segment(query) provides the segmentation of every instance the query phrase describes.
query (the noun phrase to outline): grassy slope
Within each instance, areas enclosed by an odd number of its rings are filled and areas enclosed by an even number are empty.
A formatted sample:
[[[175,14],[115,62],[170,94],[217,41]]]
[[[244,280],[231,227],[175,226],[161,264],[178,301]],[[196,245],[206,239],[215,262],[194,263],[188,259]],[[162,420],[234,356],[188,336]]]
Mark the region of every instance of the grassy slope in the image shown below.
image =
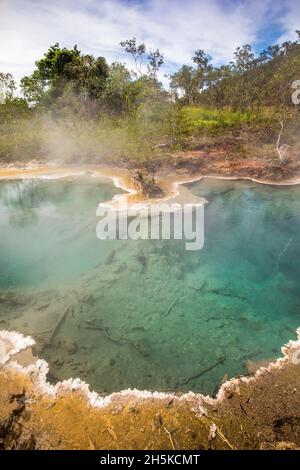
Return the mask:
[[[6,105],[0,107],[0,158],[1,164],[16,161],[29,161],[33,159],[78,163],[117,162],[124,160],[135,165],[145,160],[163,156],[179,150],[191,150],[200,145],[219,143],[229,141],[234,142],[237,155],[243,156],[255,152],[264,155],[268,150],[268,146],[274,149],[279,128],[278,112],[270,108],[264,108],[259,111],[233,111],[229,109],[218,110],[201,107],[178,107],[170,103],[162,108],[141,108],[134,116],[116,117],[102,115],[96,119],[78,118],[76,113],[57,120],[48,114],[24,109],[11,109]],[[299,120],[296,112],[285,118],[287,123],[284,137],[290,145],[296,140],[296,132]],[[167,146],[153,149],[157,144],[167,144]]]

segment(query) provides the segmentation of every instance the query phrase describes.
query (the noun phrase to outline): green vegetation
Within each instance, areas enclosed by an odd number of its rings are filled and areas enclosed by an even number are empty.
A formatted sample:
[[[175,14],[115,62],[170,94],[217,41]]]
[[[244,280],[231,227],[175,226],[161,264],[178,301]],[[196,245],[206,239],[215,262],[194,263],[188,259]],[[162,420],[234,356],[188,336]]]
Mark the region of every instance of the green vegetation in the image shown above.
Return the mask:
[[[177,113],[177,120],[182,132],[188,135],[200,135],[204,132],[208,131],[212,133],[225,132],[226,130],[242,128],[246,126],[246,125],[254,127],[273,123],[276,116],[276,114],[273,109],[263,108],[259,112],[254,112],[249,109],[241,111],[234,111],[230,108],[216,109],[206,108],[202,106],[184,106]]]
[[[81,53],[75,45],[73,49],[62,48],[55,43],[36,64],[35,72],[21,80],[21,98],[16,97],[16,85],[11,75],[0,73],[0,163],[18,160],[57,160],[67,162],[129,161],[133,164],[183,148],[192,148],[202,142],[219,138],[238,138],[242,134],[273,145],[282,125],[285,138],[289,144],[295,140],[299,124],[297,109],[291,102],[292,82],[300,77],[300,34],[298,30],[298,40],[269,48],[256,57],[249,44],[237,49],[230,64],[215,68],[211,63],[211,58],[200,49],[196,50],[192,59],[193,65],[184,65],[169,77],[169,88],[165,89],[156,76],[165,59],[159,50],[147,51],[145,44],[138,44],[135,38],[120,42],[120,46],[133,58],[136,69],[132,71],[119,61],[108,65],[104,57],[96,57]]]

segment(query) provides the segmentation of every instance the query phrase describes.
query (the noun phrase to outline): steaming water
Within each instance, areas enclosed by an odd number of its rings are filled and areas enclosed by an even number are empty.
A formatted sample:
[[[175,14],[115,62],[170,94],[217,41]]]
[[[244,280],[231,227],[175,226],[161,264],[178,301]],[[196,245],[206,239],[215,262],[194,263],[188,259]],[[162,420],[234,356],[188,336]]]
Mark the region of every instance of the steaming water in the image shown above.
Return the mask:
[[[205,210],[205,246],[200,252],[186,252],[182,241],[99,241],[95,234],[97,220],[95,213],[97,204],[112,197],[116,189],[104,180],[89,178],[74,179],[6,181],[0,183],[0,328],[14,329],[37,339],[36,353],[50,363],[50,380],[79,376],[100,392],[116,391],[129,387],[162,390],[177,389],[213,393],[226,374],[230,377],[245,373],[245,361],[278,358],[281,345],[295,336],[295,330],[300,324],[300,243],[300,187],[274,187],[245,182],[213,180],[209,179],[190,185],[191,192],[208,200]]]

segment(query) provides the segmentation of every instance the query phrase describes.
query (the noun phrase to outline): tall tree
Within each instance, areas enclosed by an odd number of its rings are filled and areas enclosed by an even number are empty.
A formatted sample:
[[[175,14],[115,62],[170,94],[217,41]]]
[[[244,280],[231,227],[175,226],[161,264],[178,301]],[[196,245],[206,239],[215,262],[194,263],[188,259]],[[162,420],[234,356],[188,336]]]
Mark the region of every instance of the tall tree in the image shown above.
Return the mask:
[[[81,94],[86,98],[99,98],[104,88],[105,81],[108,75],[108,65],[103,57],[94,58],[92,55],[82,55],[76,45],[71,49],[61,48],[57,43],[50,47],[43,57],[43,58],[35,62],[36,68],[31,76],[23,77],[21,81],[21,86],[24,95],[30,102],[40,102],[49,99],[53,100],[62,94],[66,85],[72,83],[74,92]]]
[[[211,57],[202,50],[200,49],[195,51],[192,61],[197,65],[193,66],[184,65],[170,77],[170,87],[175,94],[175,97],[185,103],[191,105],[198,103],[200,99],[201,93],[203,91],[212,68],[209,62],[211,61]]]
[[[126,40],[120,42],[121,47],[123,47],[126,52],[131,55],[134,61],[137,74],[141,77],[144,73],[143,70],[144,60],[147,60],[147,69],[148,75],[152,77],[156,77],[157,72],[164,62],[164,58],[158,49],[149,51],[148,56],[147,54],[146,47],[144,43],[138,44],[136,39],[134,36],[133,38]]]
[[[14,99],[14,95],[16,91],[16,85],[15,81],[10,73],[4,73],[0,72],[0,104],[4,104],[6,101]]]

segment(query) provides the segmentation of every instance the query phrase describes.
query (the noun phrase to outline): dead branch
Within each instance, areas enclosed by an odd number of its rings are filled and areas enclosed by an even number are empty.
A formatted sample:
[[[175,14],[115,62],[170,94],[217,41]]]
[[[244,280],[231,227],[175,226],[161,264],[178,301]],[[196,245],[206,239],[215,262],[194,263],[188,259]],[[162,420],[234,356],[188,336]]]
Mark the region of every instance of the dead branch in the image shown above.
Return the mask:
[[[152,145],[152,150],[158,148],[162,148],[170,146],[170,144],[168,143],[160,143],[162,144],[157,144],[153,146]]]
[[[282,134],[284,130],[284,124],[282,120],[280,120],[280,129],[277,140],[276,145],[276,150],[278,154],[280,162],[283,162],[285,157],[286,152],[289,146],[285,144],[281,145],[280,145]]]
[[[67,308],[64,312],[59,318],[53,329],[49,339],[47,343],[45,344],[43,349],[46,347],[51,345],[53,341],[61,327],[65,322],[68,314],[69,312],[69,308]]]
[[[163,428],[168,435],[172,446],[173,451],[174,450],[176,450],[176,447],[175,447],[171,432],[164,426],[163,427]]]
[[[184,381],[181,382],[181,385],[186,385],[191,381],[196,379],[202,376],[208,372],[215,368],[219,365],[224,363],[225,359],[225,357],[223,356],[219,358],[215,363],[199,372],[199,373],[188,378]]]
[[[168,316],[176,304],[178,300],[178,298],[175,298],[170,304],[168,308],[164,314],[164,316]]]

